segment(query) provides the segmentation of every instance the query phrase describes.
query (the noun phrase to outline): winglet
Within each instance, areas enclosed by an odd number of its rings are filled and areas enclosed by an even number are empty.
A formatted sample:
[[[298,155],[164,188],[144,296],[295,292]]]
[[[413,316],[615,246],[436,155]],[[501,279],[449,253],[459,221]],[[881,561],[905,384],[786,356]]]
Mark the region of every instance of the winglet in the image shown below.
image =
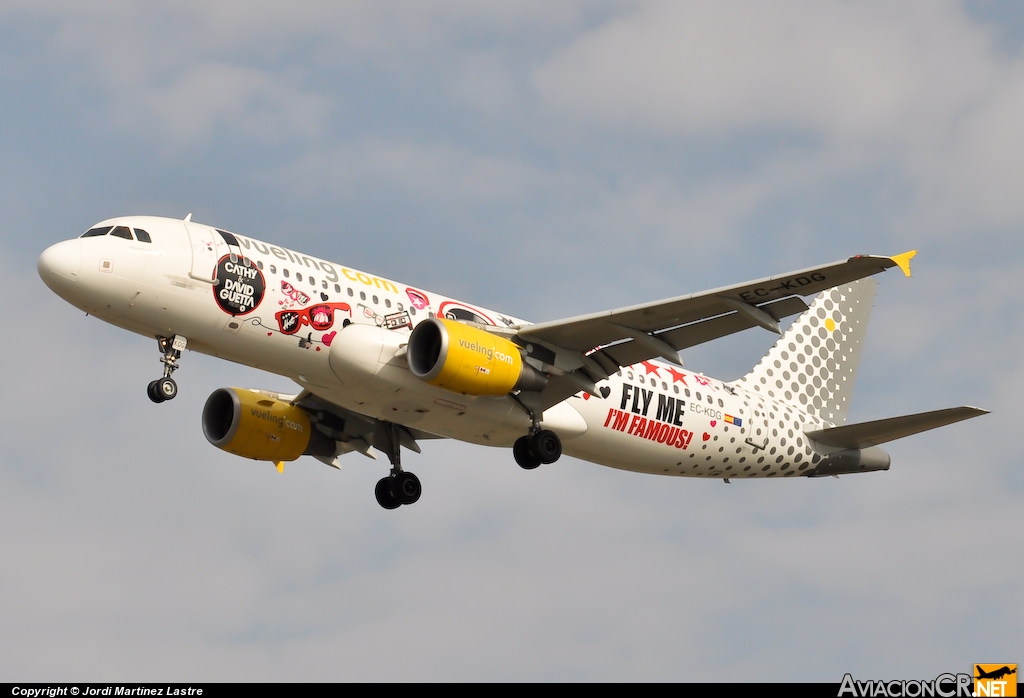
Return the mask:
[[[283,473],[284,471],[284,461],[279,461],[275,463],[277,469],[279,473]]]
[[[917,253],[916,249],[901,254],[890,257],[890,258],[903,272],[907,277],[911,277],[910,261]]]

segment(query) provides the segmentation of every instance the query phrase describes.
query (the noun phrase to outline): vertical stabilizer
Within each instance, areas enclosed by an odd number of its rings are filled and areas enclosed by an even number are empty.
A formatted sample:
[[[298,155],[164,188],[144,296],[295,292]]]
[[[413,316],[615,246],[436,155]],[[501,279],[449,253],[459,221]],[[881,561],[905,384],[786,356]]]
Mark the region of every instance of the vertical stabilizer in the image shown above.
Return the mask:
[[[845,423],[877,284],[875,280],[868,278],[828,290],[820,294],[751,371],[737,382],[748,389],[791,404],[828,424],[837,425]]]

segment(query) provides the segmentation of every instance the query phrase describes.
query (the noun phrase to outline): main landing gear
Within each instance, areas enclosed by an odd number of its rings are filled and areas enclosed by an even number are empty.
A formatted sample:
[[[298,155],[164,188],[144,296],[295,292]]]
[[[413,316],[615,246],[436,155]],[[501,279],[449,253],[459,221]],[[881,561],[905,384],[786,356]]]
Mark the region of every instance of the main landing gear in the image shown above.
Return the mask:
[[[382,478],[375,487],[375,495],[378,502],[384,509],[393,510],[404,504],[412,504],[419,500],[422,490],[420,481],[416,475],[410,472],[403,471],[400,462],[400,426],[396,424],[389,424],[389,446],[387,453],[392,466],[389,476]]]
[[[550,430],[538,429],[529,435],[521,437],[516,441],[513,447],[513,454],[516,461],[522,468],[529,470],[537,468],[542,464],[551,464],[558,460],[562,452],[562,448],[560,440],[556,433]]]
[[[551,464],[558,460],[562,452],[562,447],[560,439],[556,433],[550,430],[542,429],[539,424],[538,413],[526,402],[512,394],[511,396],[515,401],[527,414],[532,422],[529,434],[516,440],[513,447],[513,454],[516,461],[523,469],[532,470],[543,464]]]
[[[164,366],[164,374],[162,378],[150,382],[147,389],[148,396],[155,403],[160,403],[175,398],[178,392],[177,386],[171,375],[178,367],[177,362],[187,344],[187,339],[179,334],[172,337],[157,337],[159,349],[163,355],[160,361]]]

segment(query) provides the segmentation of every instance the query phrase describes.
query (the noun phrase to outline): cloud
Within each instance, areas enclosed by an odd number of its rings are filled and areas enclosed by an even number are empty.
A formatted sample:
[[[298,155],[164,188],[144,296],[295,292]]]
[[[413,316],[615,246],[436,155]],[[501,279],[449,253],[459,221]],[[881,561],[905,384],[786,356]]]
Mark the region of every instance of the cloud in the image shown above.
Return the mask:
[[[716,139],[720,144],[745,138],[795,140],[799,148],[852,170],[892,168],[898,173],[891,186],[907,186],[920,197],[908,215],[915,225],[951,235],[968,222],[995,227],[1018,224],[1024,219],[1020,198],[1006,195],[1024,178],[1019,130],[1015,128],[1024,79],[1020,56],[996,53],[987,30],[968,21],[957,3],[852,4],[796,2],[751,7],[742,3],[648,3],[583,35],[537,67],[531,78],[537,94],[559,120],[587,128],[589,132],[633,139]]]

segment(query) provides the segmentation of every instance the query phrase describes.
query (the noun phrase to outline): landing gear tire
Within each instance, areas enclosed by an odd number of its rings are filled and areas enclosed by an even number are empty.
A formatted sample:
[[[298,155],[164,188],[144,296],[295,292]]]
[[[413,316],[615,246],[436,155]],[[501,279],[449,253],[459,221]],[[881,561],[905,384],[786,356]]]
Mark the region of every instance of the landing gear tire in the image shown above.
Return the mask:
[[[377,482],[375,489],[375,494],[377,501],[381,507],[387,510],[392,510],[397,508],[402,504],[395,496],[392,490],[393,477],[385,477]]]
[[[158,404],[163,402],[165,399],[157,389],[158,379],[150,382],[147,388],[147,395],[151,401]]]
[[[562,448],[560,440],[556,433],[550,430],[540,430],[531,438],[530,449],[543,464],[551,464],[558,460],[562,452]]]
[[[542,461],[533,451],[531,445],[531,438],[527,436],[523,436],[516,440],[513,449],[513,455],[518,465],[524,469],[531,470],[539,467]]]
[[[403,471],[394,477],[392,485],[392,490],[395,498],[402,504],[412,504],[419,500],[422,493],[421,483],[416,475],[410,472]]]
[[[170,400],[176,397],[178,390],[177,386],[174,380],[169,377],[165,377],[154,382],[155,384],[153,389],[154,393],[159,395],[162,401]]]

